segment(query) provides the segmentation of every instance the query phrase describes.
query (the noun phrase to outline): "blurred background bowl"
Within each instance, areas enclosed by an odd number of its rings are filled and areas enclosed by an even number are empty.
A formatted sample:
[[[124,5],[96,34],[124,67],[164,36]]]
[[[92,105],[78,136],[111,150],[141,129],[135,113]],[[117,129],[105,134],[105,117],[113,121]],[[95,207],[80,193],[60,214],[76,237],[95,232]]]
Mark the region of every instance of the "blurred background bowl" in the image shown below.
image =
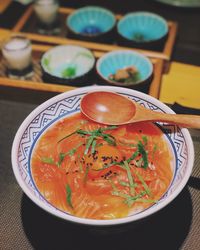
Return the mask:
[[[117,32],[119,36],[120,43],[127,46],[131,46],[139,48],[160,50],[164,44],[168,34],[168,25],[166,20],[162,17],[156,14],[149,12],[133,12],[126,15],[118,22],[117,27]]]
[[[91,6],[87,6],[87,7],[80,8],[78,9],[68,16],[66,23],[69,30],[71,34],[68,34],[82,40],[95,41],[101,41],[103,42],[112,40],[116,21],[114,14],[110,11],[104,8],[100,7]]]
[[[45,82],[64,84],[79,86],[88,81],[91,75],[94,68],[95,60],[93,53],[89,50],[85,48],[80,46],[66,45],[59,45],[61,46],[56,46],[44,53],[41,59],[41,65],[43,73],[43,78]]]
[[[98,60],[96,66],[97,73],[104,82],[110,85],[126,87],[137,89],[146,84],[148,84],[152,77],[153,73],[153,65],[151,61],[145,56],[139,53],[133,51],[127,50],[118,50],[120,51],[115,51],[109,52],[105,54],[100,58]],[[134,67],[135,68],[137,72],[137,76],[134,82],[131,83],[123,82],[112,80],[111,76],[117,72],[119,70],[125,69],[130,67]]]

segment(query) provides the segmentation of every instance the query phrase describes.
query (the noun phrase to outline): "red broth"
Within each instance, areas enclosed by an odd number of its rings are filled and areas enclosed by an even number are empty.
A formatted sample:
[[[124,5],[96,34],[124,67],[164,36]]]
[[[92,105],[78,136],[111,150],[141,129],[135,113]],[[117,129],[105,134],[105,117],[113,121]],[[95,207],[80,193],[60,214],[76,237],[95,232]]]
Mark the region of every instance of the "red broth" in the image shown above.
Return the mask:
[[[37,187],[46,200],[59,209],[70,213],[79,217],[95,219],[111,219],[124,217],[131,213],[138,212],[143,210],[157,202],[167,190],[172,179],[172,172],[171,167],[172,155],[161,130],[151,123],[142,123],[120,126],[107,126],[92,122],[79,113],[70,117],[63,119],[50,128],[40,138],[33,153],[31,164],[33,178]]]

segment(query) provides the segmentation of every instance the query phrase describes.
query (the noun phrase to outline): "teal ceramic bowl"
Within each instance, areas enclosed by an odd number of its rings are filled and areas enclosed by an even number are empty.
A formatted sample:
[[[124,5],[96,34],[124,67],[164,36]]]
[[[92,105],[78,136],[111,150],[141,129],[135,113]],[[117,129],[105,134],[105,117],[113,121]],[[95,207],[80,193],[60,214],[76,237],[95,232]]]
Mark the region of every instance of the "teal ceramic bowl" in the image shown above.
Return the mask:
[[[96,70],[101,79],[106,83],[115,86],[127,87],[136,89],[142,85],[148,83],[151,78],[153,74],[153,67],[152,63],[148,58],[141,54],[130,50],[118,50],[120,51],[115,51],[109,52],[105,54],[100,58],[98,60],[96,66]],[[111,79],[111,77],[114,73],[115,75],[118,70],[129,68],[130,67],[134,67],[137,71],[137,78],[134,82],[130,83],[116,81]]]
[[[162,17],[156,14],[148,12],[133,12],[126,15],[118,22],[117,27],[117,32],[119,36],[120,40],[120,42],[126,45],[142,48],[146,48],[153,49],[160,46],[161,47],[164,41],[165,41],[168,34],[168,25],[166,20]]]
[[[41,66],[43,73],[43,78],[45,82],[64,84],[73,85],[77,86],[81,85],[85,82],[87,82],[94,68],[95,58],[92,52],[84,47],[71,45],[59,45],[61,46],[56,46],[44,53],[41,59]]]
[[[101,7],[92,6],[88,6],[86,7],[80,8],[69,15],[66,21],[67,26],[72,36],[74,36],[83,40],[100,40],[104,41],[106,40],[110,40],[113,31],[116,23],[116,20],[114,14],[110,11],[106,9]]]

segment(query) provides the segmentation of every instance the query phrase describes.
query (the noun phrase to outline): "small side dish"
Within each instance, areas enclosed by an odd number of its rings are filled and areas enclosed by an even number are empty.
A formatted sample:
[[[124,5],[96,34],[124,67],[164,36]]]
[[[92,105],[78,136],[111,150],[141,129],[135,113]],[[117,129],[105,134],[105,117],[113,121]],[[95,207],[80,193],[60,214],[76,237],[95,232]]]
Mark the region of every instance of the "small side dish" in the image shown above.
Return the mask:
[[[139,81],[141,77],[139,71],[134,66],[130,66],[122,69],[118,69],[115,74],[113,74],[109,75],[108,79],[112,81],[118,82],[120,83],[133,84]]]
[[[80,8],[73,12],[67,17],[66,24],[69,30],[69,35],[73,35],[72,36],[82,40],[95,41],[101,41],[105,43],[105,41],[113,40],[113,31],[116,23],[116,19],[114,14],[109,10],[108,9],[96,6],[88,6]]]
[[[153,74],[153,65],[150,59],[140,53],[130,50],[115,50],[117,51],[112,51],[104,54],[103,56],[99,58],[96,65],[96,69],[98,74],[105,83],[112,85],[125,87],[136,88],[149,83]]]
[[[92,70],[94,66],[95,60],[93,53],[89,50],[85,48],[80,46],[68,45],[59,45],[61,46],[56,46],[52,48],[45,53],[44,54],[41,59],[41,64],[43,71],[43,77],[45,81],[50,82],[54,82],[64,84],[81,84],[83,80],[87,81],[87,78]]]
[[[167,22],[163,17],[151,12],[138,11],[136,12],[132,12],[127,14],[118,22],[117,27],[117,32],[119,36],[119,42],[127,46],[131,46],[139,48],[150,49],[154,49],[158,50],[162,47],[165,41],[169,30]]]

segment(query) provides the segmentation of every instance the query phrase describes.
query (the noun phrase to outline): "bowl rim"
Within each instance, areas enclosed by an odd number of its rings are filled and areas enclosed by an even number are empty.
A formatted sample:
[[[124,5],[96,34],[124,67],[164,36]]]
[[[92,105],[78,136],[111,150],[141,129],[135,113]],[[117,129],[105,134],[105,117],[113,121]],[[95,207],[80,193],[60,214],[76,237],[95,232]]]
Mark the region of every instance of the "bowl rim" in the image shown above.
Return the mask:
[[[66,21],[65,20],[66,25],[71,32],[77,35],[79,35],[85,37],[98,37],[107,33],[112,30],[115,26],[117,22],[117,20],[113,12],[110,10],[106,8],[98,6],[90,5],[88,6],[82,7],[78,9],[77,9],[71,13],[71,14],[67,16]],[[104,12],[108,14],[113,20],[113,24],[108,28],[104,31],[93,35],[87,34],[82,34],[82,33],[77,31],[71,27],[70,22],[70,21],[77,13],[84,12],[86,10],[91,10],[89,9],[94,10],[99,10]]]
[[[62,93],[51,98],[38,106],[27,116],[18,129],[15,135],[12,146],[11,152],[11,156],[12,168],[16,179],[19,185],[23,191],[33,202],[44,210],[57,217],[69,221],[85,225],[96,226],[115,226],[131,222],[135,222],[144,219],[153,214],[154,214],[169,204],[173,200],[175,199],[185,186],[191,174],[193,166],[194,160],[194,148],[192,140],[188,129],[184,128],[180,128],[185,137],[188,144],[188,156],[187,167],[183,178],[181,182],[174,192],[165,200],[157,206],[152,209],[148,209],[140,213],[127,217],[117,219],[107,220],[99,220],[82,218],[67,214],[57,210],[52,211],[50,207],[45,204],[29,190],[21,176],[18,169],[18,150],[22,136],[25,130],[30,123],[38,114],[46,109],[51,105],[64,99],[74,95],[87,93],[88,92],[99,91],[103,91],[120,92],[121,94],[136,95],[141,98],[151,101],[154,105],[158,105],[159,107],[163,108],[165,112],[170,113],[174,113],[169,107],[155,98],[148,95],[135,90],[128,89],[120,87],[103,86],[92,86],[88,87],[84,87]]]
[[[169,31],[169,27],[166,19],[160,15],[157,14],[152,12],[144,11],[134,11],[136,12],[132,12],[128,13],[121,18],[117,23],[117,28],[116,26],[117,32],[118,34],[129,41],[135,42],[138,43],[145,43],[143,44],[154,42],[159,40],[163,38],[167,35]],[[126,36],[119,31],[119,27],[121,23],[125,20],[130,17],[141,16],[139,15],[144,15],[148,16],[153,17],[160,21],[164,24],[165,28],[165,32],[163,32],[163,34],[157,38],[156,39],[152,39],[146,40],[139,42],[133,39],[131,39]]]
[[[101,78],[107,82],[108,82],[113,85],[121,87],[137,86],[141,84],[152,76],[153,72],[153,64],[150,59],[146,56],[138,52],[131,50],[117,50],[115,51],[111,51],[106,53],[97,60],[96,65],[96,70],[98,74]],[[143,79],[136,82],[132,84],[128,84],[126,85],[123,83],[110,80],[107,77],[103,76],[100,70],[100,67],[102,63],[105,59],[111,55],[117,54],[121,54],[122,53],[131,55],[130,54],[134,55],[132,56],[137,56],[143,60],[149,65],[150,69],[148,75]]]
[[[51,76],[59,79],[68,80],[73,80],[81,77],[85,75],[91,71],[94,67],[96,60],[93,51],[85,47],[77,45],[70,44],[68,45],[58,45],[54,46],[42,54],[41,58],[40,59],[40,64],[43,71],[47,74]],[[76,48],[89,52],[91,54],[91,58],[93,61],[91,66],[87,71],[80,75],[73,77],[66,78],[64,77],[60,77],[55,75],[48,71],[44,65],[43,64],[43,59],[50,53],[54,52],[54,50],[61,49],[63,48]]]

